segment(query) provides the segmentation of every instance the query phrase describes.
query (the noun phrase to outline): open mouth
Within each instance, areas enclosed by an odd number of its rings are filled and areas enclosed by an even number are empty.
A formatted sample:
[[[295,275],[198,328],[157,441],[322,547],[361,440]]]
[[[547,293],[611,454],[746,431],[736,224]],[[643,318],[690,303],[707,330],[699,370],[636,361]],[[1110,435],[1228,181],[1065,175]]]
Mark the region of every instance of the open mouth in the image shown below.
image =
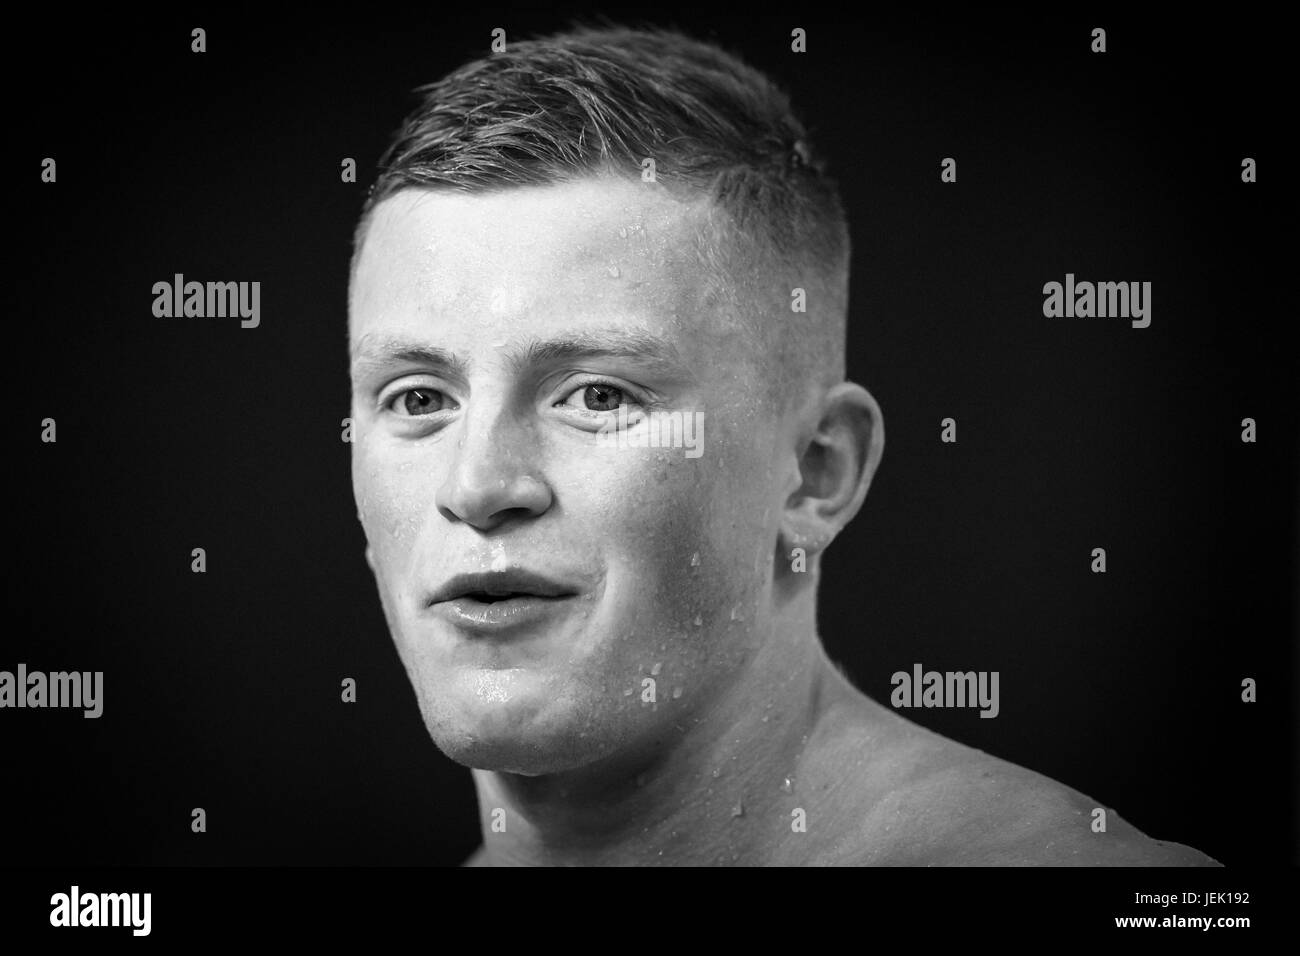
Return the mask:
[[[579,593],[573,588],[521,569],[456,576],[430,595],[426,606],[438,616],[462,629],[483,632],[493,632],[540,622],[547,616],[556,613]]]
[[[573,588],[530,571],[518,568],[498,571],[473,573],[456,575],[429,595],[427,602],[429,606],[459,600],[471,600],[478,603],[489,604],[528,598],[555,598],[572,596],[577,592]]]
[[[544,600],[559,600],[561,595],[548,596],[522,592],[496,592],[474,591],[465,593],[455,600],[473,601],[486,604],[494,604],[519,599],[537,598]]]

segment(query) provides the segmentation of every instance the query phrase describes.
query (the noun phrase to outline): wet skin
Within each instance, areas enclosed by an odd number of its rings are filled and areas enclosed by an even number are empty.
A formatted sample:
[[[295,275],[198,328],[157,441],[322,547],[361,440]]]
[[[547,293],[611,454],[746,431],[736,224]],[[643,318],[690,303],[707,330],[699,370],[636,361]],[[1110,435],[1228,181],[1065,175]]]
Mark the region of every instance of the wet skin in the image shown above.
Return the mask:
[[[680,202],[636,179],[593,177],[570,183],[472,194],[405,189],[376,207],[350,292],[354,491],[384,612],[430,735],[442,752],[473,769],[485,839],[474,864],[883,863],[1212,863],[1188,848],[1154,843],[1113,816],[1106,835],[1090,833],[1091,800],[1047,779],[932,734],[861,695],[830,665],[815,629],[819,556],[861,506],[883,451],[883,423],[877,402],[861,386],[790,381],[753,326],[789,311],[789,284],[747,284],[748,307],[734,313],[717,300],[693,245],[712,215],[703,201]],[[692,459],[681,448],[602,446],[596,436],[621,404],[636,411],[703,415],[703,453]],[[795,546],[807,550],[808,571],[793,572],[788,556]],[[788,387],[789,401],[772,400],[772,381]],[[807,818],[806,831],[791,828],[797,810]]]

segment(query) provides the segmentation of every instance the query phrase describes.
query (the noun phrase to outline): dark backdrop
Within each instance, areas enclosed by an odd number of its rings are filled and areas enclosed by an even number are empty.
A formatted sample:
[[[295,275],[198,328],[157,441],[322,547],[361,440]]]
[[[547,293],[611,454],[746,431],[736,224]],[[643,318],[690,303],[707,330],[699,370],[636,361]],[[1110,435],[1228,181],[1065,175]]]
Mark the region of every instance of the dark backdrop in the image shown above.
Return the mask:
[[[1292,269],[1283,257],[1294,214],[1280,138],[1284,58],[1267,23],[1143,23],[1128,16],[834,21],[822,18],[636,13],[723,41],[785,83],[839,176],[854,228],[850,370],[883,404],[887,452],[863,511],[826,556],[819,625],[832,654],[868,693],[887,702],[894,670],[1000,670],[1001,716],[953,709],[905,712],[933,729],[1071,784],[1156,837],[1192,844],[1227,864],[1295,860],[1296,408]],[[18,128],[5,157],[21,213],[11,224],[8,404],[11,409],[9,618],[0,668],[104,670],[106,712],[3,711],[7,856],[27,863],[454,863],[478,844],[471,777],[432,745],[389,637],[363,553],[340,422],[348,413],[344,298],[351,228],[387,137],[413,102],[409,90],[486,51],[493,26],[514,38],[562,26],[571,14],[439,10],[419,16],[363,10],[281,24],[209,14],[67,22],[54,13],[11,39],[32,64],[9,98]],[[1070,272],[1081,279],[1152,281],[1153,324],[1140,331],[1121,319],[1045,319],[1041,286]],[[195,279],[262,282],[261,327],[241,330],[237,319],[155,319],[151,285],[178,272]],[[789,53],[791,27],[808,29],[809,53]],[[1109,52],[1089,53],[1091,27],[1107,27]],[[1258,159],[1260,183],[1240,182],[1242,157]],[[958,420],[958,444],[939,442],[940,419]],[[940,183],[940,159],[958,159],[958,183]],[[57,184],[38,181],[42,157],[57,158]],[[340,182],[342,158],[357,159],[360,183]],[[1259,681],[1259,702],[1240,702],[1241,678]],[[1238,440],[1245,416],[1258,419],[1258,444]],[[191,808],[207,809],[208,833],[190,833]],[[358,680],[358,703],[339,702],[342,678]],[[208,53],[190,53],[192,27],[207,29]],[[1107,548],[1108,574],[1088,570],[1095,546]],[[43,418],[57,419],[57,444],[38,441]],[[207,549],[207,574],[190,573],[192,548]]]

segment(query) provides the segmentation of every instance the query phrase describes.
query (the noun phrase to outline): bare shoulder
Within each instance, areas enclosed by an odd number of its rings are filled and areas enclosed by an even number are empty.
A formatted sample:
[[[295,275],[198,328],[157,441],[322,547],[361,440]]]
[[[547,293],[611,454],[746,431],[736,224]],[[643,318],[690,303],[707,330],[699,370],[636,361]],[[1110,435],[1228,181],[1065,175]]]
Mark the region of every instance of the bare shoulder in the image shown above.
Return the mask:
[[[1150,838],[1118,815],[1112,808],[1046,776],[966,746],[901,719],[880,753],[875,773],[864,782],[856,816],[861,820],[860,844],[847,862],[858,864],[930,866],[1219,866],[1214,859],[1186,845]]]

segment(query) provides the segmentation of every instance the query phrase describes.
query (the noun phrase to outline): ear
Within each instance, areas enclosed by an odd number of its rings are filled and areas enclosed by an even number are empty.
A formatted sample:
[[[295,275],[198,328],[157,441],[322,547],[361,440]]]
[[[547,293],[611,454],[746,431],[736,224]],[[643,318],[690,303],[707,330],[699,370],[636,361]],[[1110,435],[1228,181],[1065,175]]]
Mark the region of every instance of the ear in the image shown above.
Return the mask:
[[[809,556],[824,550],[861,507],[883,454],[884,430],[882,414],[878,404],[866,389],[852,382],[843,382],[830,389],[823,400],[819,419],[799,455],[800,485],[786,502],[781,527],[781,553],[788,554],[794,548],[802,548]]]

